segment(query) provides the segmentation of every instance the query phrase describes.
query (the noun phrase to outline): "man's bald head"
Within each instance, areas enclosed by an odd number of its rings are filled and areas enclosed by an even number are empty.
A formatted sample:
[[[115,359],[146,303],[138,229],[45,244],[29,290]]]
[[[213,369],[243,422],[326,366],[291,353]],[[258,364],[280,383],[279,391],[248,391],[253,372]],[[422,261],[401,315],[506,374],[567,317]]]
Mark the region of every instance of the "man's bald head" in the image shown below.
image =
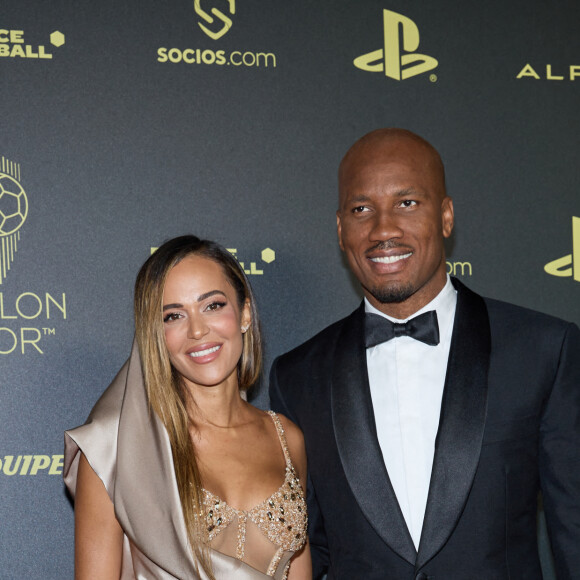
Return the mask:
[[[355,142],[347,152],[340,163],[338,175],[339,181],[339,207],[341,207],[345,188],[350,180],[366,167],[375,163],[388,162],[403,159],[408,163],[414,165],[421,171],[429,173],[436,188],[436,193],[443,199],[446,195],[445,176],[444,165],[438,152],[430,143],[418,135],[408,130],[399,128],[381,128],[368,133]]]

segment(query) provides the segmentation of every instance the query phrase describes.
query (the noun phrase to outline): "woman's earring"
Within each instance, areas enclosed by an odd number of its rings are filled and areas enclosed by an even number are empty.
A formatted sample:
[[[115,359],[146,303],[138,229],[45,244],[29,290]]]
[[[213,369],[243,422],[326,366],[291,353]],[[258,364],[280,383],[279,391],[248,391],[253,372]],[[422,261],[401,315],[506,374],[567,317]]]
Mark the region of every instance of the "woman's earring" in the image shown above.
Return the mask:
[[[249,325],[248,325],[241,327],[241,332],[244,333],[246,333],[249,327]]]

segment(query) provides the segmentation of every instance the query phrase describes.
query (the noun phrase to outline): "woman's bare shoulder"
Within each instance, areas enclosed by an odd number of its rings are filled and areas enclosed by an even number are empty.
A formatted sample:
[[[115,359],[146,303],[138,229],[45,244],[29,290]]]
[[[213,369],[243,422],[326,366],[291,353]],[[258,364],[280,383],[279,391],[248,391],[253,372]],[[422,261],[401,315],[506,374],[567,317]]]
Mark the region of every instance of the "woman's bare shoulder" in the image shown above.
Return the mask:
[[[294,440],[298,444],[304,445],[304,439],[302,431],[298,426],[284,415],[280,413],[276,413],[276,416],[279,418],[286,435],[289,445],[290,443],[290,439]]]
[[[306,455],[304,437],[300,428],[288,418],[281,414],[277,413],[277,415],[283,427],[285,434],[291,459],[301,479],[306,478]]]

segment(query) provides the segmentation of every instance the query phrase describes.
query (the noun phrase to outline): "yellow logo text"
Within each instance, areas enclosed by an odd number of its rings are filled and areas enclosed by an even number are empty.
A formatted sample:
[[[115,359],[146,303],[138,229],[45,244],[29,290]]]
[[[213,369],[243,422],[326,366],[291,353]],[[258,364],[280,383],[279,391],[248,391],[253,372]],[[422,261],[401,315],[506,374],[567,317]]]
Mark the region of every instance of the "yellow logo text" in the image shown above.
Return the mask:
[[[545,272],[551,275],[559,277],[572,277],[575,281],[580,282],[580,218],[574,216],[572,219],[572,253],[552,261],[544,266]]]
[[[235,67],[261,67],[266,68],[271,67],[275,68],[277,64],[275,54],[271,53],[244,51],[233,51],[228,54],[223,50],[219,50],[186,48],[184,49],[160,47],[157,52],[157,61],[161,63],[183,63],[188,64],[228,66],[231,65]]]
[[[263,275],[263,266],[258,267],[259,261],[249,261],[248,268],[245,262],[239,260],[237,253],[237,249],[233,248],[226,248],[237,260],[246,275]],[[270,248],[264,248],[261,253],[261,261],[266,264],[269,264],[275,261],[276,257],[275,251]],[[151,255],[157,250],[157,247],[151,247]]]
[[[25,44],[24,34],[24,30],[18,30],[0,29],[0,57],[39,59],[52,59],[53,55],[46,51],[44,44],[36,46],[29,44]],[[50,36],[50,41],[53,46],[58,47],[62,46],[65,42],[64,34],[58,31],[54,31]]]
[[[233,23],[229,16],[225,14],[218,9],[214,7],[210,11],[221,24],[221,26],[218,30],[213,31],[201,22],[197,22],[204,33],[212,39],[217,40],[227,33],[231,27]],[[201,5],[201,0],[194,0],[194,7],[197,14],[210,25],[214,25],[214,18],[203,9]],[[227,0],[230,15],[235,15],[235,0]]]
[[[67,319],[66,296],[64,292],[59,299],[46,292],[43,297],[31,292],[24,292],[11,301],[4,293],[0,291],[0,324],[4,321],[20,319],[31,320],[39,319],[52,320],[56,317]],[[23,326],[17,329],[6,326],[0,326],[0,355],[6,355],[11,354],[19,350],[21,354],[26,354],[30,349],[42,354],[44,353],[39,344],[44,337],[56,335],[55,327],[49,326],[36,327],[30,326]]]
[[[558,81],[568,80],[573,81],[580,76],[580,65],[571,65],[567,67],[557,67],[553,69],[552,65],[548,64],[545,67],[545,76],[543,77],[529,64],[526,64],[516,76],[517,79],[526,78],[532,78],[536,80],[540,80],[544,77],[545,80]]]
[[[232,249],[228,248],[228,250],[238,261],[240,265],[244,271],[246,275],[263,275],[263,270],[259,268],[256,261],[249,262],[249,267],[246,266],[247,263],[240,261],[237,255],[237,249]],[[267,248],[261,251],[261,259],[263,263],[269,264],[275,260],[275,251],[270,248]]]
[[[370,72],[383,72],[387,77],[397,80],[404,80],[437,68],[438,61],[433,57],[413,52],[419,47],[420,36],[417,25],[407,17],[385,9],[383,13],[383,48],[371,52],[357,57],[353,63],[359,69]]]
[[[48,475],[61,475],[63,467],[64,455],[6,455],[0,458],[0,473],[7,476],[22,475],[29,475],[34,476],[40,473],[44,473]]]
[[[470,262],[453,262],[447,261],[446,264],[447,269],[447,273],[452,276],[466,276],[464,275],[472,276],[472,266]]]
[[[0,356],[15,353],[25,354],[30,353],[45,354],[40,345],[45,338],[56,335],[56,329],[53,325],[55,319],[67,320],[67,303],[65,294],[55,295],[48,293],[23,292],[16,296],[3,291],[0,294]],[[0,289],[4,287],[6,279],[15,259],[21,237],[21,232],[28,215],[28,201],[26,193],[21,184],[21,170],[19,164],[0,156]],[[0,38],[21,39],[21,31],[10,31],[0,30]],[[41,321],[51,321],[43,326]]]

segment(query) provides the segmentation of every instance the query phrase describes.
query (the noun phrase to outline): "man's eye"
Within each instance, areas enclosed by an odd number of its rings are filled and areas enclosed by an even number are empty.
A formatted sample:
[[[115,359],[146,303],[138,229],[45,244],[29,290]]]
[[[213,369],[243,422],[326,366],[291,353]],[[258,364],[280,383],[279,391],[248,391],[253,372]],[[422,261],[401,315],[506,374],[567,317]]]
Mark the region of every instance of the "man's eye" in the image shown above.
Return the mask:
[[[401,202],[401,206],[404,207],[411,207],[417,205],[417,202],[413,200],[405,200]]]
[[[369,210],[368,209],[366,206],[364,206],[360,205],[362,206],[357,206],[352,209],[352,213],[361,213]]]

